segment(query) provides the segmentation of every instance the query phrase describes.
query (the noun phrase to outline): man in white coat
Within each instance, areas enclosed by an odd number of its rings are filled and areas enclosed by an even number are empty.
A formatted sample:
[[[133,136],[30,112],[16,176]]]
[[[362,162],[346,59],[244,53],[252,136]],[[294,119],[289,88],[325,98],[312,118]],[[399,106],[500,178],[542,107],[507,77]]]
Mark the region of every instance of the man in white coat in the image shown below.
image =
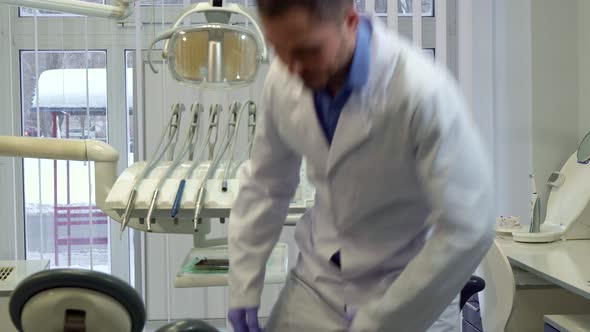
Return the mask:
[[[298,222],[295,237],[300,253],[265,328],[269,332],[347,331],[362,332],[389,331],[415,332],[432,331],[459,331],[459,293],[493,242],[494,226],[491,210],[491,173],[484,149],[456,83],[446,71],[378,21],[360,17],[350,0],[258,0],[258,7],[265,34],[278,58],[271,64],[262,97],[263,118],[257,134],[250,164],[241,175],[241,187],[229,222],[230,286],[229,318],[236,332],[261,331],[257,316],[267,260],[280,235],[290,202],[298,184],[301,161],[305,158],[309,179],[316,189],[315,204]]]

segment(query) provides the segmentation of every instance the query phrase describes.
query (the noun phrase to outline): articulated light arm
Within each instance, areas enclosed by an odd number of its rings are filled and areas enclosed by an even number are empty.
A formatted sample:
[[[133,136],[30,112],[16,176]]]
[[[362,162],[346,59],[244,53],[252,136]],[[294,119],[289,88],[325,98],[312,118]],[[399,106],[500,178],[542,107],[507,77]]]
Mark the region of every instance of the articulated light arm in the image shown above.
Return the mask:
[[[115,5],[106,5],[86,2],[79,0],[0,0],[0,4],[4,4],[27,7],[73,14],[83,15],[91,17],[112,19],[119,20],[126,18],[131,15],[133,7],[129,5],[136,0],[117,0]]]
[[[114,219],[119,220],[120,218],[113,210],[107,210],[105,204],[106,198],[112,187],[116,179],[116,173],[117,163],[119,156],[117,151],[109,145],[103,142],[95,140],[78,140],[5,136],[0,136],[0,156],[31,158],[62,160],[91,161],[95,162],[95,196],[97,207]]]

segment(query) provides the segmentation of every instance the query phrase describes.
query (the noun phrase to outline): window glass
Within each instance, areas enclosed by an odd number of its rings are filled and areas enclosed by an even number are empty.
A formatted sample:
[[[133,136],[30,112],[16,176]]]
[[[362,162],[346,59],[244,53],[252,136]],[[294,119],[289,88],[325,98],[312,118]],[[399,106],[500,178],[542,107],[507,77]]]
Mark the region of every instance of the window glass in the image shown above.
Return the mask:
[[[398,0],[398,16],[409,16],[413,14],[412,5],[412,0]],[[422,0],[422,16],[434,16],[434,0]],[[387,4],[388,0],[375,0],[375,13],[380,14],[387,14]],[[365,0],[355,0],[357,7],[364,11],[365,11]]]
[[[74,267],[95,269],[110,272],[109,218],[95,206],[94,187],[94,164],[86,162],[25,159],[23,164],[26,259],[51,259],[51,267]],[[94,139],[107,142],[107,102],[106,51],[22,51],[20,56],[22,93],[22,134],[26,136],[78,139]]]
[[[133,83],[134,81],[135,51],[125,51],[126,73],[125,77],[126,81],[126,98],[127,122],[128,126],[127,126],[128,156],[128,164],[130,165],[134,163],[134,153],[135,149],[134,144],[134,132],[133,109],[134,94]]]

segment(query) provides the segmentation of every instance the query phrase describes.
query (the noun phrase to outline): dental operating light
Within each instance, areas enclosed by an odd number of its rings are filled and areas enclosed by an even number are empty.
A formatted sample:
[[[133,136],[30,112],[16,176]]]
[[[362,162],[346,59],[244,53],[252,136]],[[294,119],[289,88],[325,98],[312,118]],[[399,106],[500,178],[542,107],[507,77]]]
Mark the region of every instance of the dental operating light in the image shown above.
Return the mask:
[[[150,52],[158,42],[165,41],[162,52],[162,58],[168,61],[168,68],[174,79],[178,81],[192,86],[209,87],[213,88],[244,85],[253,82],[256,76],[260,63],[268,60],[268,50],[260,28],[253,16],[246,8],[236,4],[223,5],[221,1],[212,1],[208,3],[198,3],[181,14],[171,29],[165,31],[154,39],[150,47]],[[243,15],[251,24],[254,30],[230,24],[231,14]],[[181,25],[189,16],[200,13],[204,14],[207,22],[203,24],[189,25]],[[148,58],[150,67],[155,74],[159,71],[154,67],[149,51]]]

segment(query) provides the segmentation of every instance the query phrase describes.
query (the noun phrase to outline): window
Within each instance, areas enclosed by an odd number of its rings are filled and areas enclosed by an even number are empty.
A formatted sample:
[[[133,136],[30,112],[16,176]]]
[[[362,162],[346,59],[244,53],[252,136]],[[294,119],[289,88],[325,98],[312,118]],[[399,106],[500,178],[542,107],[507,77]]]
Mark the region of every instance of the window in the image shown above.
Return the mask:
[[[135,55],[136,51],[125,51],[125,55],[126,71],[125,75],[126,85],[126,99],[127,121],[127,131],[128,151],[127,149],[128,157],[128,165],[134,164],[134,126],[133,115],[134,91],[133,87],[134,77]]]
[[[411,16],[413,12],[412,8],[412,0],[398,0],[398,16]],[[434,0],[422,0],[422,16],[434,16]],[[375,0],[375,14],[387,14],[387,0]],[[358,8],[365,9],[365,0],[355,0],[357,4]]]
[[[85,162],[25,159],[23,163],[26,259],[50,259],[52,267],[75,267],[95,269],[110,272],[109,219],[95,205],[93,164]],[[20,56],[21,69],[22,125],[23,135],[41,137],[107,140],[107,111],[106,51],[87,51],[21,51]]]
[[[37,16],[54,17],[75,16],[79,16],[79,15],[57,12],[45,10],[38,10]],[[35,9],[24,7],[20,7],[19,10],[19,16],[24,17],[30,17],[35,16]],[[105,4],[105,0],[77,0],[80,1],[95,3],[100,4]]]
[[[143,0],[141,3],[142,6],[153,6],[151,5],[158,6],[164,5],[177,6],[182,6],[185,4],[185,0]],[[242,0],[225,0],[224,3],[234,3],[244,5],[246,1]],[[207,2],[210,0],[186,0],[192,4],[194,3]],[[249,6],[255,6],[256,0],[249,0]]]
[[[143,0],[141,4],[146,6],[157,5],[173,5],[182,6],[185,2],[185,0]],[[400,16],[408,16],[412,15],[412,0],[398,0],[398,12]],[[434,0],[422,0],[422,6],[423,16],[434,16]],[[375,14],[387,14],[387,0],[375,0]],[[256,7],[256,0],[225,0],[226,3],[235,3],[243,5],[247,4],[250,7]],[[355,0],[358,9],[364,10],[365,6],[365,0]],[[190,3],[204,2],[209,0],[189,0]]]

